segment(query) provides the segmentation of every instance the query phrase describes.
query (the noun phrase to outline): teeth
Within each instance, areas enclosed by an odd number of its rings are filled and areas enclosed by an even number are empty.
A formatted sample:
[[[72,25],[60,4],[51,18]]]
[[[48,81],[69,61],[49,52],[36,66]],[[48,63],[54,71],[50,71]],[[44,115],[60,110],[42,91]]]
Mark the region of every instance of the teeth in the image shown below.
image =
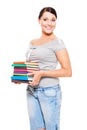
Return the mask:
[[[50,27],[46,27],[46,29],[51,30],[51,28]]]

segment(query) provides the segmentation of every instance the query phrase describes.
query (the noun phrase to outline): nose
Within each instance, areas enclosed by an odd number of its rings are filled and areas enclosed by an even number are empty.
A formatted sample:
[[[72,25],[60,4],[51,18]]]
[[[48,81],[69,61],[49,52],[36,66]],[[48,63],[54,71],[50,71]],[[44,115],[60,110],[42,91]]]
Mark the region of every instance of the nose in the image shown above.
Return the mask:
[[[52,25],[52,22],[49,20],[47,24],[50,25]]]

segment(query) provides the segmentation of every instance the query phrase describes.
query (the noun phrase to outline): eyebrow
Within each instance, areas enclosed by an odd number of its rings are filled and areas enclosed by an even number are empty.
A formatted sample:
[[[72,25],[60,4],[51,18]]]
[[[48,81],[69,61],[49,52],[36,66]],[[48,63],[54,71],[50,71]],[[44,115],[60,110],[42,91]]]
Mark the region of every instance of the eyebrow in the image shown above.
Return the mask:
[[[42,18],[48,19],[48,17],[46,16],[42,16]],[[52,17],[51,19],[56,19],[56,17]]]

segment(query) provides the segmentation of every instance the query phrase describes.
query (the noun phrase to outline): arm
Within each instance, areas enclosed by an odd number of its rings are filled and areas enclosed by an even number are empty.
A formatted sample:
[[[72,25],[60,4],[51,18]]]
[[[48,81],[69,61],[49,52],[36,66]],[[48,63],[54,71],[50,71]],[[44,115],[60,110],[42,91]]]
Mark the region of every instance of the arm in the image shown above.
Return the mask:
[[[45,76],[50,77],[68,77],[72,76],[72,72],[71,65],[68,53],[66,49],[63,49],[57,52],[56,53],[57,58],[60,64],[61,68],[56,70],[46,71],[43,72],[42,76],[43,76],[47,77]]]

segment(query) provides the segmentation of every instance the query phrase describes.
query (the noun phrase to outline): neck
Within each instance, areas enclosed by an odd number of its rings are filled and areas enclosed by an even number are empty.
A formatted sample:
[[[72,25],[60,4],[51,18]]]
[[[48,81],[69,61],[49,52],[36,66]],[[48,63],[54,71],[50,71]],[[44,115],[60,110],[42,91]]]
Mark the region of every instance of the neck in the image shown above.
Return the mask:
[[[41,39],[54,39],[56,36],[55,37],[54,33],[48,34],[42,33]]]

